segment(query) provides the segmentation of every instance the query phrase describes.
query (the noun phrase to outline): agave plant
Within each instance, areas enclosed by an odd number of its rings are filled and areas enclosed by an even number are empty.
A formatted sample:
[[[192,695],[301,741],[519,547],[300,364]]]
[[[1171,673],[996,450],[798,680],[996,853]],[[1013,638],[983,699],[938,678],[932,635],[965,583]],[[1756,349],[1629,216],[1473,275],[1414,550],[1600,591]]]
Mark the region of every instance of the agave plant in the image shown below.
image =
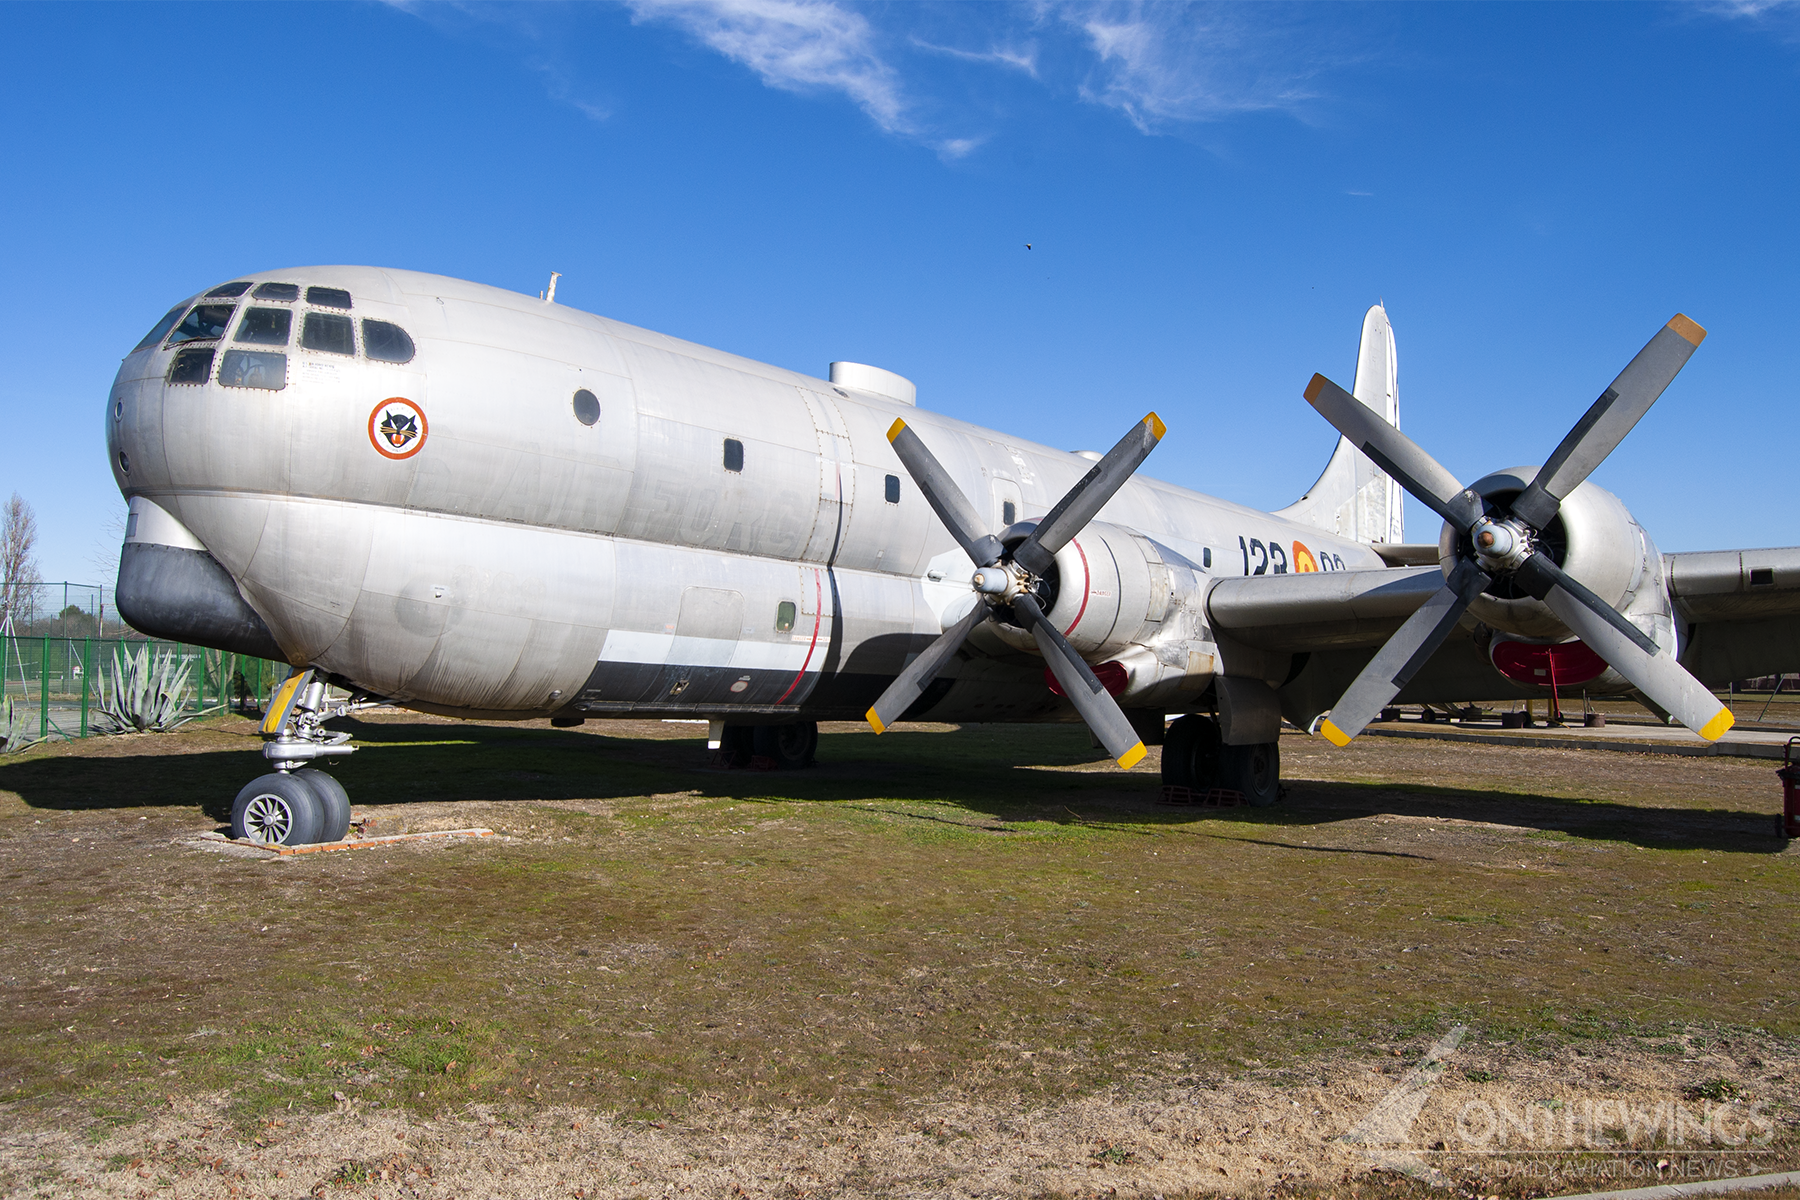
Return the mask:
[[[153,658],[147,642],[134,653],[123,649],[115,650],[110,681],[103,675],[95,728],[104,733],[163,732],[172,730],[192,718],[182,712],[189,687],[190,665],[168,650]]]
[[[33,715],[25,705],[17,703],[9,696],[0,701],[0,754],[13,753],[21,750],[36,740]]]

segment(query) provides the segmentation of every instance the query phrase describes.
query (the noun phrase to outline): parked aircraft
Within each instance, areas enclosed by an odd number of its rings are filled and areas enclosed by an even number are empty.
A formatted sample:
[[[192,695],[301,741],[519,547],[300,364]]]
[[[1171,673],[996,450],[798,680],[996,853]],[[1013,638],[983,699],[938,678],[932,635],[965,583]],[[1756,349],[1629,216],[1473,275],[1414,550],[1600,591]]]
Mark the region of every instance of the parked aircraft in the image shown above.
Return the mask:
[[[839,362],[817,379],[497,288],[401,270],[318,266],[245,275],[176,304],[124,360],[107,403],[107,454],[130,511],[116,595],[120,614],[145,633],[293,663],[263,726],[270,772],[243,788],[231,812],[237,835],[290,844],[342,836],[350,809],[342,787],[314,764],[354,748],[323,722],[369,702],[482,718],[704,717],[725,756],[797,767],[813,757],[819,720],[865,718],[878,732],[900,721],[1083,721],[1125,767],[1160,741],[1165,784],[1235,790],[1256,805],[1278,798],[1281,721],[1345,742],[1389,703],[1536,698],[1556,687],[1632,696],[1715,739],[1731,719],[1704,684],[1800,668],[1800,549],[1662,555],[1622,504],[1586,477],[1658,397],[1704,334],[1683,316],[1668,323],[1539,468],[1504,469],[1464,487],[1398,431],[1397,355],[1385,310],[1367,311],[1352,391],[1316,376],[1304,394],[1344,435],[1318,483],[1294,506],[1267,514],[1135,474],[1165,430],[1149,413],[1108,454],[1052,448],[916,408],[913,384],[876,366]],[[1435,546],[1404,543],[1398,482],[1447,520]]]

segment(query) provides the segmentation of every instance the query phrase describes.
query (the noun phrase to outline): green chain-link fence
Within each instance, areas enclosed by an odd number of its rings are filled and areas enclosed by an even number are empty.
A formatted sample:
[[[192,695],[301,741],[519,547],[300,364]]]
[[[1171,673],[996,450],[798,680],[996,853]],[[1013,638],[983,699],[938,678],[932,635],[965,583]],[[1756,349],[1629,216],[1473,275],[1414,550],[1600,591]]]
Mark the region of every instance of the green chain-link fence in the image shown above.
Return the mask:
[[[152,657],[169,653],[190,666],[188,693],[183,699],[182,710],[199,716],[231,711],[259,713],[265,699],[291,671],[287,664],[150,638],[0,637],[0,667],[3,671],[5,697],[36,711],[38,739],[89,737],[91,715],[97,710],[102,694],[101,674],[112,680],[115,653],[131,655],[148,644]]]

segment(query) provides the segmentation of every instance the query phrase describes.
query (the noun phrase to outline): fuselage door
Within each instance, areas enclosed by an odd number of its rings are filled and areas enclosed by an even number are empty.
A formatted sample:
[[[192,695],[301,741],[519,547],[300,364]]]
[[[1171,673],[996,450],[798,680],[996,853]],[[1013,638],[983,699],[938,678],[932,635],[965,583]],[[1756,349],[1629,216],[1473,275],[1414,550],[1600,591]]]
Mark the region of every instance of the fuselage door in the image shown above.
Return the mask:
[[[815,521],[802,555],[804,561],[830,563],[847,533],[854,506],[855,476],[852,447],[847,424],[832,397],[801,387],[800,392],[813,422],[818,444],[818,501]]]

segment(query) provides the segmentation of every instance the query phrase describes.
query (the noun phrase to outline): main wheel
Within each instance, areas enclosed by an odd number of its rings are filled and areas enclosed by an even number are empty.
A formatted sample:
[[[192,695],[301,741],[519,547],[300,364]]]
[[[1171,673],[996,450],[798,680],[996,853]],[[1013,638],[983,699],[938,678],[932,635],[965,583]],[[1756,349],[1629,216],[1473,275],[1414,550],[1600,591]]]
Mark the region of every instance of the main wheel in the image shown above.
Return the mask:
[[[1202,791],[1218,786],[1221,752],[1220,732],[1216,723],[1211,718],[1200,715],[1186,715],[1175,720],[1165,732],[1162,753],[1162,781],[1164,785],[1182,787]]]
[[[721,765],[731,768],[747,768],[754,753],[755,727],[727,723],[722,730],[718,754]]]
[[[1275,804],[1279,798],[1279,753],[1278,742],[1222,747],[1218,787],[1240,791],[1249,805],[1263,807]]]
[[[286,774],[272,773],[254,780],[240,791],[232,807],[231,827],[232,837],[268,845],[300,845],[318,842],[324,812],[316,792],[311,786]]]
[[[321,822],[318,839],[322,842],[339,842],[347,835],[351,816],[351,806],[346,791],[339,781],[325,771],[314,768],[305,768],[293,773],[293,778],[300,779],[312,789],[321,806]]]
[[[818,740],[817,722],[804,721],[793,724],[755,727],[755,756],[773,759],[779,769],[798,769],[810,766],[814,763]]]

